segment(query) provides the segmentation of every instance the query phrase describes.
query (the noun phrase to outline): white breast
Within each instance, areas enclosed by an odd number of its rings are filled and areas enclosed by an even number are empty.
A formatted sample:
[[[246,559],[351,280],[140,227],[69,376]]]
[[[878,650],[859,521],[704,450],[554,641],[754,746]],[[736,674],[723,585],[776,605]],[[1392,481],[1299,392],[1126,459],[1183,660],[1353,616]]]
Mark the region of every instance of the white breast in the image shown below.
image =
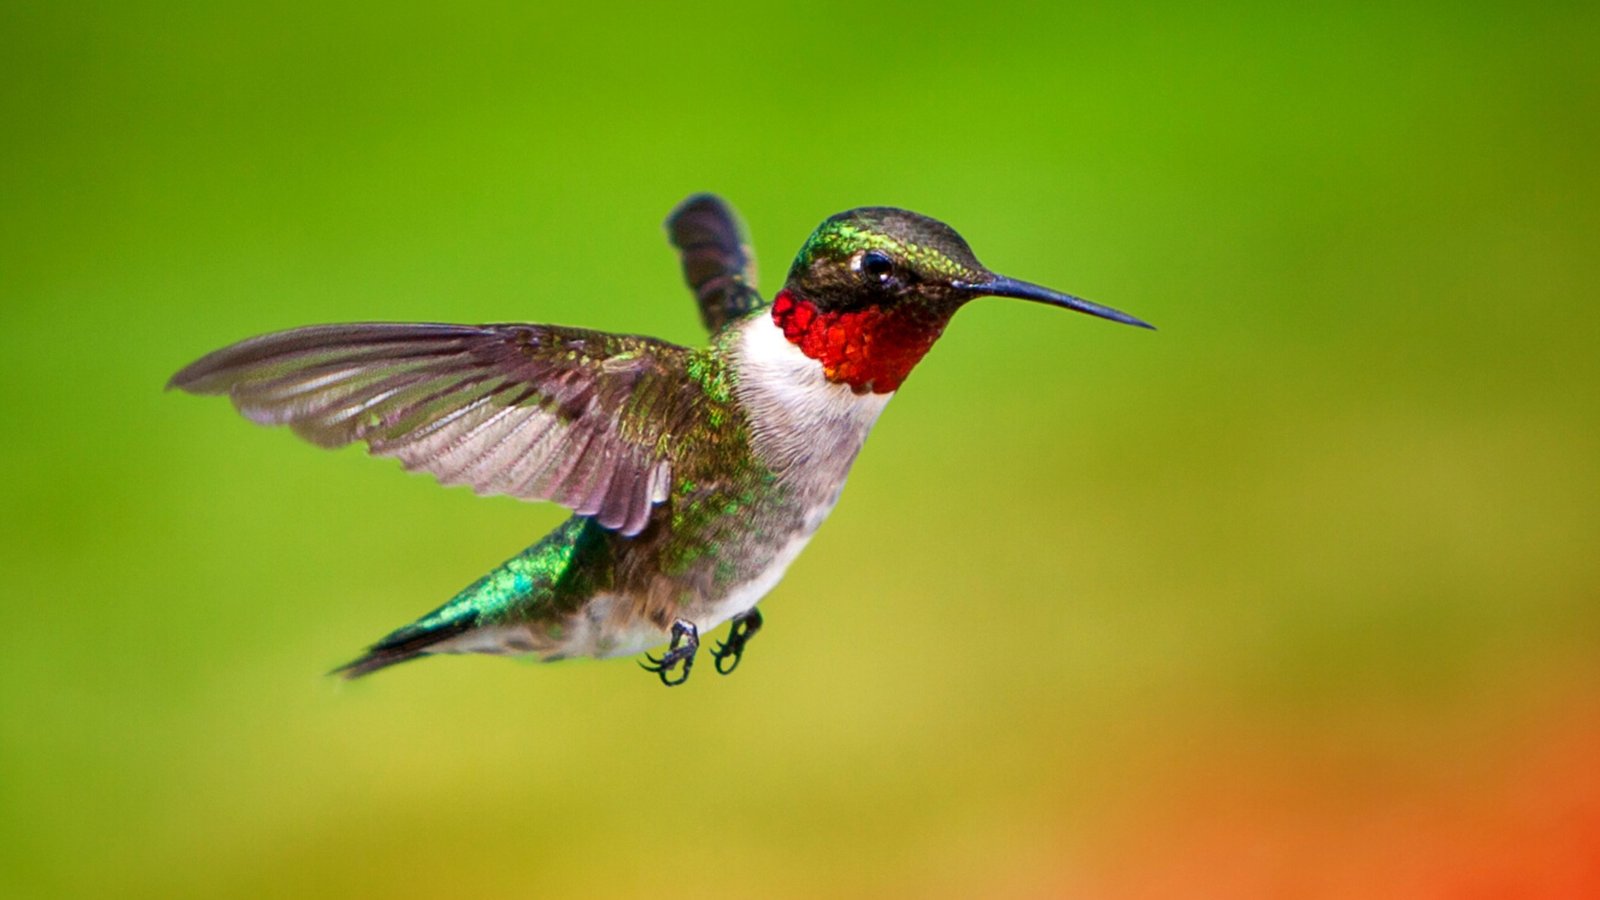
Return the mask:
[[[867,435],[893,394],[856,393],[847,385],[827,381],[821,363],[810,358],[786,338],[769,316],[757,316],[741,324],[742,333],[735,360],[738,373],[737,395],[752,420],[755,449],[779,473],[792,472],[818,482],[842,482]]]

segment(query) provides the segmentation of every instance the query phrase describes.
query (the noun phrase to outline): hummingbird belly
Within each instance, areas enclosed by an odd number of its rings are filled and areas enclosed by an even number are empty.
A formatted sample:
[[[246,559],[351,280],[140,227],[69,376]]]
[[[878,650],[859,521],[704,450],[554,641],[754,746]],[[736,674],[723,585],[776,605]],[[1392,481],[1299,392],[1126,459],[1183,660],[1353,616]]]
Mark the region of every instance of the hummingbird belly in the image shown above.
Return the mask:
[[[692,622],[702,635],[731,619],[750,610],[777,585],[790,565],[812,537],[810,532],[789,539],[766,564],[747,579],[733,584],[722,595],[695,600],[680,608],[676,617]],[[597,629],[583,636],[593,640],[592,646],[572,651],[604,658],[636,654],[664,642],[670,636],[670,626],[664,630],[645,617],[636,617],[631,624]]]
[[[455,609],[471,610],[475,626],[432,645],[424,652],[535,655],[547,661],[584,656],[604,658],[631,655],[666,642],[676,620],[691,622],[702,635],[754,606],[774,588],[833,507],[837,492],[820,503],[799,502],[784,486],[772,485],[770,490],[746,498],[738,515],[719,515],[697,520],[669,504],[659,511],[656,526],[633,538],[617,535],[585,517],[576,517],[469,588],[432,616],[448,620]],[[537,577],[517,577],[537,569]]]
[[[652,591],[636,592],[601,591],[590,596],[570,611],[535,616],[527,620],[486,624],[429,648],[434,653],[485,653],[501,655],[536,654],[545,661],[587,656],[602,658],[633,655],[668,641],[673,620],[689,620],[702,635],[753,607],[774,588],[811,537],[813,529],[791,537],[756,568],[719,591],[703,594],[679,595],[679,602],[671,607],[669,615],[653,615]],[[672,590],[672,586],[659,582],[654,590]]]
[[[675,620],[689,621],[703,635],[736,616],[750,610],[778,584],[832,508],[836,495],[823,506],[799,506],[783,490],[752,507],[739,519],[721,518],[695,541],[707,551],[687,569],[668,574],[663,571],[657,549],[630,543],[618,550],[619,583],[633,583],[633,590],[598,593],[567,617],[560,646],[550,658],[584,655],[605,658],[635,654],[668,641]],[[649,560],[639,567],[654,574],[641,581],[627,577],[635,562],[630,549]]]

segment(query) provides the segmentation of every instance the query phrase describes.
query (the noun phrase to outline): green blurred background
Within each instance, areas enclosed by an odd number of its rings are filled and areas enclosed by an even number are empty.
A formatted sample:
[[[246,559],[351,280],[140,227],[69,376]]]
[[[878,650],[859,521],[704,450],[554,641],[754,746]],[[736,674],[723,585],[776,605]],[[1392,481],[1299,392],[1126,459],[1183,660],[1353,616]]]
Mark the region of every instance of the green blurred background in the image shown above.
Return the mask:
[[[0,491],[0,894],[10,897],[593,895],[1326,896],[1600,894],[1600,323],[1600,65],[1594,4],[1019,6],[819,2],[773,7],[288,4],[7,4],[1,12],[0,369],[6,398]],[[883,418],[834,517],[764,606],[770,624],[738,673],[666,692],[627,660],[538,666],[484,658],[425,661],[349,686],[321,675],[536,538],[563,512],[442,488],[354,450],[328,454],[240,420],[223,402],[161,392],[170,372],[204,352],[261,331],[337,320],[545,321],[700,341],[698,322],[658,223],[676,201],[700,189],[721,192],[747,216],[770,292],[817,221],[857,204],[903,205],[952,222],[992,267],[1125,309],[1161,326],[1154,335],[1025,304],[989,301],[965,310]]]

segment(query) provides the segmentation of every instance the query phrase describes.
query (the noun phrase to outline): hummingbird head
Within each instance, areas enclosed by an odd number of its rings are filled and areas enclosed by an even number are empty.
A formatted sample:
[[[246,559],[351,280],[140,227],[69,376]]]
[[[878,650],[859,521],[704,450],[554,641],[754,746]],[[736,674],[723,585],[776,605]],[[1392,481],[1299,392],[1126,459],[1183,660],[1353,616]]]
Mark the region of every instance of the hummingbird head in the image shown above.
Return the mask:
[[[1039,286],[994,274],[978,261],[965,240],[945,223],[905,210],[885,207],[864,207],[840,213],[821,223],[801,249],[772,308],[772,317],[789,341],[822,364],[828,380],[848,384],[858,393],[895,391],[940,335],[956,311],[968,301],[984,296],[1011,297],[1050,304],[1145,328],[1153,327],[1124,313]]]

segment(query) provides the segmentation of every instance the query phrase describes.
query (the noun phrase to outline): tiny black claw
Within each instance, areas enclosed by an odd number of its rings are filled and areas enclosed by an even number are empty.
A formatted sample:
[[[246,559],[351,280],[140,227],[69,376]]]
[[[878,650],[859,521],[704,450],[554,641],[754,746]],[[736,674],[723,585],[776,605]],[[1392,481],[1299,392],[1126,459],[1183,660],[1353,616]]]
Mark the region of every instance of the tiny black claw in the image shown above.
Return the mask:
[[[727,640],[719,643],[712,650],[715,668],[722,675],[730,674],[738,667],[747,642],[762,626],[762,617],[758,610],[753,609],[734,618]]]
[[[731,674],[738,666],[742,658],[742,647],[733,651],[725,651],[726,643],[719,643],[713,650],[714,665],[719,674],[726,675]]]
[[[697,627],[692,623],[681,619],[674,622],[669,650],[659,658],[645,654],[648,663],[640,662],[641,667],[657,675],[662,684],[670,687],[680,685],[686,681],[692,669],[699,644]],[[671,677],[673,670],[681,664],[677,678]]]
[[[669,687],[677,686],[683,684],[688,678],[690,673],[691,665],[685,664],[681,670],[677,678],[673,678],[669,675],[670,670],[664,670],[659,673],[659,678],[662,684]]]

